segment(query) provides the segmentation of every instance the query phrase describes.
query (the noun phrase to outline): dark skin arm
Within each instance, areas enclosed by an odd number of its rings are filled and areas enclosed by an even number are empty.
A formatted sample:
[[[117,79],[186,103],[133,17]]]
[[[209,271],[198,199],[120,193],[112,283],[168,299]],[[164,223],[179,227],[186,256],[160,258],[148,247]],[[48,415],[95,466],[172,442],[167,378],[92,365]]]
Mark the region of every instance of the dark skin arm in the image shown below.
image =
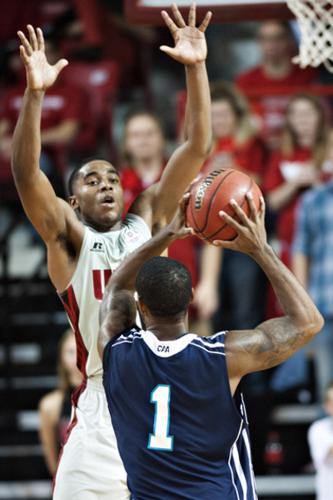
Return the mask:
[[[41,150],[41,111],[45,91],[53,85],[62,69],[69,63],[63,59],[53,66],[48,63],[45,54],[43,34],[39,27],[36,31],[28,25],[29,41],[22,32],[18,32],[21,43],[20,54],[26,70],[27,85],[18,121],[13,136],[12,172],[21,201],[26,214],[48,247],[48,265],[50,277],[55,287],[59,290],[64,290],[70,280],[75,267],[75,260],[70,258],[69,254],[73,255],[78,254],[82,242],[84,230],[71,207],[63,200],[58,198],[48,179],[40,169],[39,161]]]
[[[195,28],[196,20],[196,10],[193,4],[190,10],[188,24],[187,26],[175,4],[172,9],[175,23],[164,10],[162,15],[176,43],[174,48],[164,46],[160,49],[185,66],[187,90],[187,139],[172,155],[158,183],[138,197],[129,211],[143,217],[153,230],[171,220],[177,208],[178,203],[186,189],[198,174],[209,153],[211,145],[211,117],[209,84],[206,70],[205,61],[207,54],[207,48],[204,33],[210,21],[211,13],[207,13],[205,18],[199,28]]]
[[[252,197],[247,197],[251,208],[251,217],[247,217],[243,211],[235,202],[231,204],[238,217],[239,223],[225,213],[221,215],[228,224],[236,229],[238,236],[235,240],[228,242],[216,242],[217,245],[246,253],[254,259],[263,270],[271,283],[283,309],[285,316],[263,322],[253,330],[231,331],[227,334],[225,343],[229,377],[232,392],[235,391],[240,380],[246,374],[274,367],[288,358],[312,339],[321,329],[323,325],[323,319],[309,295],[289,269],[281,262],[267,242],[264,224],[264,202],[262,198],[260,212],[256,211]]]
[[[128,256],[111,277],[105,291],[100,310],[100,327],[98,339],[98,348],[99,354],[102,359],[104,349],[107,343],[121,332],[131,327],[135,322],[137,310],[133,293],[136,277],[142,265],[151,257],[160,255],[175,239],[183,238],[193,233],[190,228],[185,227],[185,205],[189,195],[185,195],[179,208],[173,220],[150,240]]]

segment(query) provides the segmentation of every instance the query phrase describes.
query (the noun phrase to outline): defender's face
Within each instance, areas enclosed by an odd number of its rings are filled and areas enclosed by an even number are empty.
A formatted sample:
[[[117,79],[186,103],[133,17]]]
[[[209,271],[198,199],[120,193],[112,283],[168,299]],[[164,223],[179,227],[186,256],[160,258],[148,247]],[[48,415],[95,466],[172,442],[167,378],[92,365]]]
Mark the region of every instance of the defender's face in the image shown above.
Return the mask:
[[[95,160],[83,166],[80,171],[79,176],[75,184],[75,195],[72,199],[72,206],[79,211],[82,220],[96,229],[100,231],[109,231],[121,218],[123,210],[123,192],[118,172],[110,163],[100,160]]]

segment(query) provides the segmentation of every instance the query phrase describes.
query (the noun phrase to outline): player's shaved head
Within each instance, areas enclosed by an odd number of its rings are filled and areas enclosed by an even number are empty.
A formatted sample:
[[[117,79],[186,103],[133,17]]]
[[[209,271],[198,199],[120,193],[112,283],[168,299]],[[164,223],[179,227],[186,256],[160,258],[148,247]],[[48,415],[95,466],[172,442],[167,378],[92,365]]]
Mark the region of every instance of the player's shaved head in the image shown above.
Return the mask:
[[[186,267],[179,262],[175,260],[164,257],[153,257],[146,262],[141,268],[136,279],[136,289],[140,299],[147,307],[152,315],[160,317],[171,317],[179,315],[181,313],[185,314],[192,299],[192,282],[191,275]]]

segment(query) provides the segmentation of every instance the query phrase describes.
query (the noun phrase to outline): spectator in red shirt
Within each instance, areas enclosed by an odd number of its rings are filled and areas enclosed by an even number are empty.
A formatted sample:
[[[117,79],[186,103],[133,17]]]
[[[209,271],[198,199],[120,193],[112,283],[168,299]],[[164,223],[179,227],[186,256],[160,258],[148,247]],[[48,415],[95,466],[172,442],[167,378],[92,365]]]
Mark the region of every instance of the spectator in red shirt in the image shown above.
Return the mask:
[[[291,99],[286,112],[286,121],[282,136],[281,148],[273,154],[264,182],[264,189],[267,195],[268,206],[277,214],[277,235],[281,249],[280,256],[286,265],[290,265],[290,252],[295,230],[295,219],[296,211],[301,194],[318,183],[323,174],[321,170],[325,157],[326,146],[328,137],[328,126],[326,112],[320,100],[315,96],[304,94],[298,94]]]
[[[131,204],[140,192],[156,182],[160,177],[166,163],[165,158],[165,140],[163,130],[159,119],[153,114],[146,111],[137,111],[130,114],[127,118],[125,122],[123,145],[123,153],[125,164],[121,171],[121,180],[124,192],[125,208],[126,213]],[[178,260],[188,267],[191,273],[194,287],[198,284],[198,276],[197,247],[199,243],[198,239],[195,236],[174,242],[169,249],[169,257]],[[202,270],[203,277],[208,272],[205,266]],[[193,307],[191,311],[192,320],[196,316]],[[206,328],[202,333],[207,334],[207,327],[200,324],[201,328]]]
[[[292,88],[298,90],[313,82],[318,74],[317,70],[310,67],[303,69],[293,64],[291,60],[296,51],[296,46],[289,22],[271,20],[261,24],[257,35],[258,44],[261,54],[261,64],[241,74],[236,80],[237,86],[247,95],[252,98],[253,110],[259,121],[263,135],[271,149],[278,147],[280,134],[283,126],[284,114],[288,104],[288,93],[292,93]]]
[[[163,169],[166,163],[165,158],[165,141],[162,127],[158,118],[153,114],[146,111],[137,111],[128,115],[125,125],[123,145],[123,153],[125,164],[121,172],[121,178],[124,194],[125,211],[127,211],[132,203],[142,191],[159,180]]]
[[[214,312],[212,304],[217,312],[214,319],[214,327],[216,331],[223,328],[237,329],[250,328],[262,320],[264,313],[264,306],[262,298],[265,287],[265,281],[262,272],[255,262],[247,256],[241,253],[224,250],[221,271],[221,248],[205,247],[203,254],[203,268],[210,269],[211,281],[207,280],[208,285],[204,288],[202,282],[198,291],[201,300],[203,315]],[[216,168],[230,168],[237,169],[251,176],[260,185],[266,157],[266,152],[262,142],[256,135],[246,101],[238,91],[228,84],[221,82],[212,87],[211,91],[212,105],[212,121],[214,144],[211,156],[204,166],[205,174]],[[218,288],[219,292],[219,300],[213,297],[212,292],[214,288],[211,283],[216,276],[220,276]]]

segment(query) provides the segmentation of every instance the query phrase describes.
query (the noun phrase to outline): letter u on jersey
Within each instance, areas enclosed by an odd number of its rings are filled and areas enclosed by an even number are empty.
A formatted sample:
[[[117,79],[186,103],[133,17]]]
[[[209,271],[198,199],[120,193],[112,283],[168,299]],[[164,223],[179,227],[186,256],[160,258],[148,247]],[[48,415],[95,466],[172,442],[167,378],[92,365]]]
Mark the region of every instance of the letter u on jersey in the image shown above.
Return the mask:
[[[108,282],[111,276],[112,272],[112,271],[107,269],[105,270],[94,270],[92,271],[93,275],[93,283],[94,295],[96,299],[101,301],[103,299],[103,295]]]

